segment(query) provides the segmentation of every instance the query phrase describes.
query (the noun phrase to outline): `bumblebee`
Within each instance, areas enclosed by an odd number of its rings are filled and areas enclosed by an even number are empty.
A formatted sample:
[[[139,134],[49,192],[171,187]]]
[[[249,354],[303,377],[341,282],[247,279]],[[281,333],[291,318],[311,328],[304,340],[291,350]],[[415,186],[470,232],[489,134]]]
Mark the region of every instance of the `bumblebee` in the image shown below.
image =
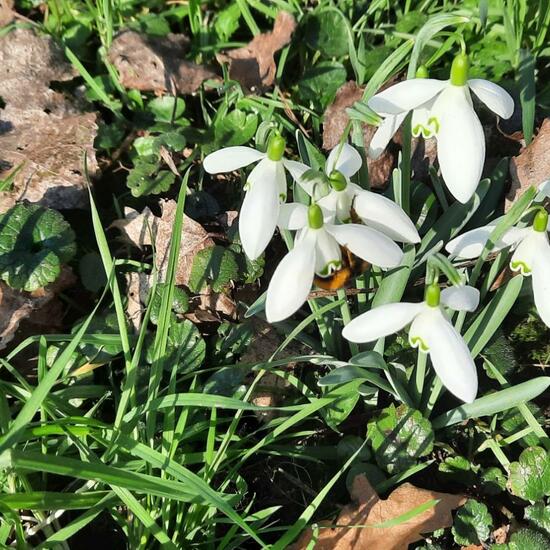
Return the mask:
[[[351,279],[362,274],[370,267],[369,263],[356,257],[345,247],[341,246],[342,258],[342,264],[341,268],[337,270],[327,277],[323,277],[315,276],[314,280],[314,284],[321,289],[329,291],[334,291],[345,287]]]

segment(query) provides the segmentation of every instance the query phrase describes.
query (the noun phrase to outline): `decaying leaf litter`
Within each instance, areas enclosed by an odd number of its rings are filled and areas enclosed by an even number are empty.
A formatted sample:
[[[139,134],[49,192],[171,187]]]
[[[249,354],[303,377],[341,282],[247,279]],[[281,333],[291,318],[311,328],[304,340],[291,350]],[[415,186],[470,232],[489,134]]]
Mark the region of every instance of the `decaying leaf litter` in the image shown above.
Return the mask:
[[[292,360],[321,351],[311,346],[311,330],[305,331],[299,345],[285,340],[286,327],[271,327],[260,320],[247,321],[244,312],[266,287],[257,281],[265,266],[247,263],[238,235],[238,200],[215,212],[216,196],[207,199],[210,190],[225,187],[224,195],[235,192],[240,173],[210,179],[201,172],[201,156],[192,145],[202,141],[205,153],[211,152],[210,133],[194,134],[187,112],[200,101],[203,114],[215,104],[230,82],[238,82],[237,100],[222,134],[249,143],[249,125],[265,116],[245,113],[261,94],[280,104],[288,119],[327,152],[336,147],[352,124],[355,142],[366,151],[377,127],[358,119],[354,107],[364,96],[366,83],[349,55],[354,71],[320,99],[323,108],[310,119],[306,109],[319,110],[319,105],[302,108],[296,88],[284,88],[288,77],[277,69],[281,49],[281,63],[296,63],[296,56],[285,57],[313,26],[300,13],[278,12],[264,32],[254,29],[245,11],[242,16],[252,30],[253,38],[245,46],[219,48],[214,55],[197,55],[193,31],[172,25],[171,33],[148,33],[136,25],[118,27],[106,56],[126,92],[125,109],[146,111],[144,100],[169,98],[152,108],[154,124],[138,122],[129,137],[145,138],[138,147],[129,139],[102,148],[97,124],[116,127],[112,114],[88,97],[78,69],[67,61],[59,42],[35,30],[20,27],[0,37],[0,94],[4,104],[0,113],[0,179],[10,184],[0,195],[0,213],[17,204],[35,204],[63,211],[82,209],[80,216],[89,214],[87,170],[101,211],[112,223],[104,225],[111,250],[131,256],[121,278],[123,304],[132,337],[149,330],[142,320],[151,307],[153,330],[164,331],[159,313],[162,304],[154,287],[170,278],[170,249],[178,216],[173,188],[180,185],[182,172],[192,166],[192,181],[181,223],[182,236],[173,279],[179,293],[168,306],[167,341],[155,348],[148,333],[144,353],[146,368],[181,363],[180,375],[186,376],[205,360],[212,370],[221,365],[224,375],[207,380],[208,394],[242,396],[249,390],[250,403],[268,409],[253,413],[263,430],[284,419],[286,414],[269,408],[296,403],[302,393],[313,404],[309,386],[318,379],[324,396],[330,389],[321,381],[331,371],[323,361]],[[294,548],[408,548],[428,536],[429,544],[439,544],[429,534],[446,528],[444,536],[465,548],[483,548],[490,541],[512,549],[546,540],[541,510],[527,513],[519,530],[505,513],[497,518],[504,526],[493,531],[487,506],[475,498],[491,502],[476,482],[472,487],[450,485],[452,494],[423,489],[409,483],[386,486],[384,498],[378,497],[372,480],[391,472],[369,470],[353,480],[352,501],[338,515],[334,500],[326,504],[320,517],[332,519],[306,529]],[[1,346],[12,346],[29,332],[16,333],[21,320],[36,321],[32,329],[46,333],[72,325],[79,282],[71,270],[77,264],[72,261],[55,283],[33,293],[15,290],[0,282]],[[497,134],[505,147],[492,149],[485,172],[490,175],[493,160],[508,154],[511,188],[507,196],[506,211],[515,204],[531,184],[539,185],[549,178],[544,145],[547,120],[538,118],[532,143],[522,142],[521,125],[505,131],[484,121],[486,135]],[[332,410],[322,414],[323,426],[301,432],[288,459],[294,461],[309,445],[353,437],[360,432],[362,414],[336,419],[349,406],[343,396]],[[113,187],[114,209],[98,193],[110,193],[110,179],[118,180],[142,154],[142,166],[157,164],[175,176],[157,184],[156,195],[148,195],[146,184],[133,196],[147,199],[126,201]],[[378,160],[365,159],[371,187],[393,196],[397,170],[401,170],[404,132],[396,134],[389,148]],[[545,487],[522,486],[516,474],[532,462],[544,470],[544,452],[539,438],[510,466],[509,492],[524,499],[532,495],[538,506],[549,492]],[[412,141],[411,175],[427,189],[438,184],[435,139]],[[96,349],[87,344],[83,365],[110,365],[125,348],[105,342]],[[116,316],[105,307],[95,329],[106,334],[117,331]],[[316,492],[290,473],[283,478],[303,495],[315,496]],[[0,4],[0,20],[6,25],[17,17],[10,2]],[[254,377],[270,358],[283,359],[279,371]],[[93,367],[72,371],[77,384],[89,377]],[[447,457],[431,452],[419,465],[437,464]],[[210,466],[217,443],[215,429],[206,452]],[[339,73],[341,62],[323,61],[323,71]],[[505,289],[510,279],[500,275],[489,290]],[[470,512],[481,510],[489,519],[470,524]],[[176,379],[161,374],[162,385],[175,390]],[[136,391],[140,404],[150,391],[139,382]],[[372,390],[365,384],[359,388],[368,407]],[[420,474],[415,483],[433,488],[433,480]],[[303,144],[286,146],[293,158],[303,151]],[[87,244],[87,259],[93,263],[102,260]],[[143,173],[145,182],[164,173],[158,169]],[[382,90],[405,77],[400,72],[383,84]],[[330,24],[339,30],[339,16],[328,10]],[[170,421],[165,421],[164,444],[170,445]],[[324,329],[329,334],[335,329],[332,312]],[[184,117],[174,95],[185,97]],[[464,436],[459,429],[450,440],[454,445]],[[283,254],[275,245],[265,259]],[[258,130],[256,141],[267,145],[266,136]],[[387,437],[403,438],[398,426]],[[238,361],[248,366],[240,373],[234,373]],[[470,456],[476,475],[485,474]],[[100,174],[96,158],[100,158],[107,174]],[[211,426],[220,414],[212,407]],[[333,44],[332,58],[342,55]],[[369,411],[377,415],[385,402]],[[266,277],[274,270],[266,261]],[[310,49],[314,41],[309,35],[305,41]],[[148,376],[141,368],[137,380]],[[275,457],[286,451],[274,447]],[[238,333],[247,326],[247,338]],[[447,442],[446,454],[455,452]],[[496,209],[505,203],[501,194]],[[347,502],[345,494],[337,502]]]

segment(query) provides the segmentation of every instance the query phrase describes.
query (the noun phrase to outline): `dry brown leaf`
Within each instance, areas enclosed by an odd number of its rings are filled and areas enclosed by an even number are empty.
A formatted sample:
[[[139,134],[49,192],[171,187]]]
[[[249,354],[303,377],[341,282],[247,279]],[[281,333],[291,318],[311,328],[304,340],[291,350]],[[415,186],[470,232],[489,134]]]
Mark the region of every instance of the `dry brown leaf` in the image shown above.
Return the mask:
[[[4,349],[13,338],[22,321],[30,318],[34,325],[56,326],[56,320],[60,320],[62,308],[54,300],[57,294],[74,283],[76,279],[70,268],[64,267],[58,279],[53,283],[33,293],[15,290],[0,281],[0,349]]]
[[[255,36],[251,42],[246,46],[221,53],[216,56],[220,63],[229,63],[229,74],[231,78],[240,82],[243,87],[253,91],[271,86],[274,81],[276,73],[276,64],[274,58],[275,53],[289,43],[296,26],[296,21],[291,14],[282,11],[278,13],[272,31]]]
[[[467,500],[464,496],[436,492],[419,488],[409,483],[404,483],[392,492],[386,500],[380,499],[364,474],[354,478],[351,494],[353,503],[343,509],[335,523],[342,526],[351,525],[379,524],[396,518],[433,499],[439,500],[435,506],[415,516],[409,520],[386,528],[351,528],[341,527],[320,529],[318,539],[314,546],[314,550],[406,550],[411,543],[422,540],[422,534],[432,532],[438,529],[449,527],[453,522],[451,512]],[[306,549],[312,537],[312,532],[309,528],[292,548],[296,550]]]
[[[88,202],[84,172],[84,152],[87,157],[88,171],[92,177],[98,169],[93,144],[97,132],[96,117],[95,113],[82,113],[78,106],[50,88],[50,82],[70,80],[75,76],[75,72],[65,59],[62,50],[48,37],[38,36],[30,29],[16,29],[0,38],[0,95],[6,104],[0,113],[0,178],[6,178],[12,171],[21,166],[14,179],[13,189],[2,194],[0,201],[0,212],[7,210],[17,201],[25,200],[54,208],[85,208]]]
[[[150,36],[130,30],[124,30],[115,37],[109,50],[108,57],[119,73],[121,84],[127,88],[164,93],[168,92],[173,93],[173,89],[182,94],[190,94],[196,91],[206,79],[218,79],[216,74],[208,67],[185,60],[184,56],[189,46],[189,39],[181,34],[169,34],[163,37]]]
[[[530,186],[537,186],[546,180],[550,179],[550,155],[547,153],[550,148],[550,118],[546,118],[543,122],[537,135],[527,147],[522,150],[518,156],[512,158],[510,162],[510,172],[512,179],[512,186],[506,198],[505,210],[508,211],[511,207],[522,195]]]
[[[349,119],[346,109],[362,98],[364,88],[359,87],[354,81],[347,81],[337,92],[334,100],[327,108],[324,114],[323,133],[323,149],[329,150],[337,146],[348,123]],[[395,162],[395,156],[390,150],[386,150],[377,160],[367,159],[370,183],[373,188],[384,188],[390,178]],[[363,123],[363,140],[366,150],[376,131],[376,127]]]
[[[236,320],[237,312],[237,305],[231,297],[224,293],[219,293],[212,291],[209,286],[206,291],[200,294],[200,299],[199,308],[206,311],[212,312],[217,312]]]
[[[11,23],[15,18],[16,14],[14,10],[14,0],[0,0],[0,27],[4,27]]]
[[[127,299],[127,315],[136,333],[140,330],[142,320],[150,289],[150,274],[141,272],[131,272],[126,274]]]
[[[153,237],[156,253],[156,266],[159,272],[159,282],[164,281],[167,267],[173,227],[177,205],[174,200],[161,200],[160,204],[162,212],[160,217],[155,216],[147,206],[141,213],[129,208],[125,209],[125,219],[115,221],[112,225],[121,230],[129,242],[140,248],[152,244]],[[188,285],[194,257],[199,251],[215,244],[207,231],[198,223],[184,214],[181,242],[175,281],[175,285]]]

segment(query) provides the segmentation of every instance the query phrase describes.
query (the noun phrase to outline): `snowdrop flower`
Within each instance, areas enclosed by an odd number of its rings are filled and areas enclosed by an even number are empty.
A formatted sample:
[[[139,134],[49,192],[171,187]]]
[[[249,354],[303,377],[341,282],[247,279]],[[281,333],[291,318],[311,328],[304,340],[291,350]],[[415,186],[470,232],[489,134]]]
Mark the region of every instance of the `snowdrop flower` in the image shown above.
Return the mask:
[[[485,142],[483,128],[473,108],[470,90],[491,110],[502,118],[510,118],[514,109],[514,102],[510,95],[501,87],[489,81],[481,79],[468,79],[469,61],[467,54],[460,54],[453,60],[449,81],[444,81],[427,78],[417,78],[403,81],[372,97],[368,103],[371,108],[385,118],[373,139],[371,154],[375,157],[380,154],[409,112],[413,111],[412,131],[414,135],[435,136],[437,140],[437,153],[442,176],[449,190],[458,201],[465,203],[471,198],[479,182],[482,173],[485,157]]]
[[[361,168],[362,159],[357,150],[349,144],[345,143],[334,148],[329,154],[325,167],[325,173],[329,184],[328,193],[316,202],[323,210],[333,213],[338,221],[345,223],[351,220],[352,208],[365,225],[369,226],[385,234],[395,241],[409,243],[415,243],[420,242],[420,237],[414,224],[403,210],[395,203],[382,195],[365,190],[349,180]],[[309,195],[316,199],[318,194],[313,182],[301,178],[297,181]]]
[[[531,227],[523,228],[511,227],[493,247],[492,251],[498,251],[510,246],[515,249],[510,262],[510,268],[514,271],[519,272],[524,276],[532,276],[532,283],[535,306],[543,322],[550,327],[550,247],[548,235],[548,212],[542,209],[537,212]],[[489,225],[467,232],[447,243],[446,249],[451,255],[463,259],[471,259],[479,257],[496,225]]]
[[[375,229],[357,224],[334,225],[332,215],[323,211],[316,203],[308,207],[298,203],[281,205],[279,225],[284,228],[298,231],[296,235],[294,248],[284,257],[276,269],[268,287],[266,302],[266,317],[269,322],[278,322],[295,313],[306,300],[311,288],[315,274],[321,277],[326,277],[341,267],[342,259],[340,245],[348,248],[353,254],[381,268],[395,268],[401,263],[403,252],[391,239]]]
[[[476,368],[467,345],[454,327],[449,321],[444,311],[443,306],[459,311],[475,311],[479,302],[479,292],[475,288],[468,286],[452,286],[441,291],[436,283],[427,287],[425,301],[420,303],[394,303],[380,306],[358,316],[345,326],[342,334],[347,340],[358,343],[374,341],[399,331],[410,323],[409,334],[409,344],[429,354],[435,371],[446,388],[462,401],[471,402],[476,398],[478,384]]]
[[[224,148],[206,156],[203,163],[205,171],[211,174],[229,172],[249,165],[255,162],[259,162],[248,176],[247,189],[239,217],[239,232],[244,251],[249,258],[253,260],[259,257],[265,249],[272,237],[276,227],[280,203],[286,199],[287,189],[285,171],[285,167],[296,180],[310,167],[298,162],[290,160],[283,157],[286,141],[279,135],[272,135],[269,140],[266,153],[261,152],[249,147],[241,146],[236,146]]]

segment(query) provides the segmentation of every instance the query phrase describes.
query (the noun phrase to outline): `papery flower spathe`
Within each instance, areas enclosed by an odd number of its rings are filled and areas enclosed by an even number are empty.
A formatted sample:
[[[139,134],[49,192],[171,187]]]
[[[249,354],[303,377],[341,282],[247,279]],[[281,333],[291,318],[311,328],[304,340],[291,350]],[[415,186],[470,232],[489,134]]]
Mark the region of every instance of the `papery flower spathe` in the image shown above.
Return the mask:
[[[316,204],[308,206],[297,203],[281,204],[279,224],[282,228],[297,230],[294,247],[281,261],[275,271],[268,287],[265,311],[268,322],[278,322],[295,313],[306,300],[311,288],[315,274],[325,278],[341,267],[342,258],[340,245],[344,246],[355,255],[381,268],[395,268],[402,262],[403,252],[389,237],[372,228],[357,224],[349,224],[335,225],[333,217],[330,213],[325,212]]]
[[[524,228],[512,227],[505,232],[499,241],[494,244],[492,251],[498,251],[510,246],[514,251],[510,263],[510,268],[514,271],[518,271],[524,276],[532,276],[532,284],[535,306],[543,322],[550,328],[550,246],[548,234],[548,213],[541,209],[535,216],[532,226]],[[446,249],[452,256],[462,259],[472,259],[480,256],[492,232],[495,228],[494,223],[467,232],[452,240],[446,245]]]
[[[284,158],[285,139],[278,135],[273,135],[269,140],[266,153],[244,146],[236,146],[224,148],[206,156],[203,164],[205,171],[211,174],[229,172],[258,162],[247,178],[247,189],[239,215],[239,234],[244,251],[249,258],[253,260],[260,256],[273,236],[277,223],[280,203],[286,200],[287,187],[285,169],[297,180],[309,167],[302,163]]]
[[[485,79],[468,79],[469,61],[465,54],[460,54],[454,59],[449,80],[445,81],[427,78],[417,78],[403,81],[372,97],[368,102],[369,107],[385,118],[374,137],[370,146],[369,155],[375,158],[382,152],[409,112],[413,111],[412,131],[415,136],[436,137],[438,159],[443,178],[449,190],[458,201],[465,203],[471,198],[480,180],[485,159],[485,140],[482,126],[473,108],[471,91],[492,111],[501,117],[507,119],[513,114],[514,104],[512,97],[501,87]]]
[[[351,177],[357,173],[362,164],[362,159],[357,150],[349,144],[345,143],[336,147],[330,152],[325,165],[325,173],[328,180],[328,193],[321,197],[313,182],[301,178],[297,179],[298,184],[312,197],[317,200],[317,204],[324,210],[333,214],[338,221],[345,223],[351,220],[352,208],[364,224],[385,234],[395,241],[407,243],[415,243],[420,242],[420,237],[414,224],[400,206],[380,194],[368,191],[350,181]]]
[[[420,303],[394,303],[380,306],[358,316],[345,326],[342,335],[349,341],[359,343],[374,341],[399,331],[410,323],[409,334],[410,344],[429,354],[433,366],[442,383],[450,392],[463,401],[472,402],[476,397],[478,386],[477,372],[468,347],[459,333],[449,321],[442,306],[459,311],[475,311],[479,302],[479,292],[475,288],[468,286],[452,286],[441,291],[437,285],[433,284],[427,287],[426,300]]]

